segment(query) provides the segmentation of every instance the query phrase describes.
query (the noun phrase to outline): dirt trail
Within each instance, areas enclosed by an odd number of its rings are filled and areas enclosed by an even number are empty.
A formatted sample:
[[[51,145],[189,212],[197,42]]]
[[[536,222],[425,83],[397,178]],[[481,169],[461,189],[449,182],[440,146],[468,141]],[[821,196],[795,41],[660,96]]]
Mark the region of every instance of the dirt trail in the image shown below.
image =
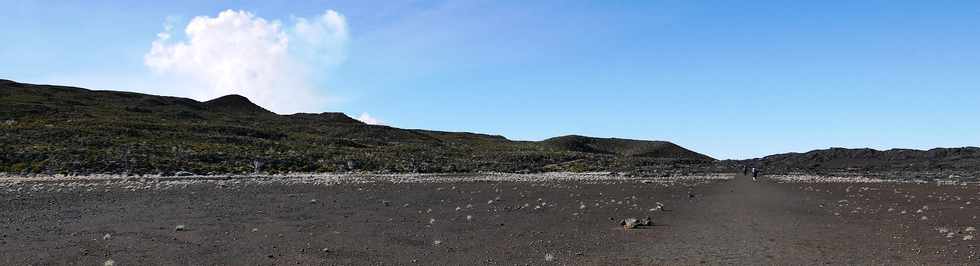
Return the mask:
[[[760,178],[757,183],[747,176],[737,176],[734,180],[704,187],[702,191],[694,191],[695,197],[681,209],[674,210],[663,216],[665,225],[657,230],[645,244],[638,245],[635,249],[624,252],[623,261],[630,262],[673,264],[727,263],[742,264],[802,263],[811,264],[847,264],[882,263],[890,261],[902,261],[897,252],[887,247],[888,240],[877,227],[858,223],[848,223],[828,214],[817,206],[817,199],[785,184],[775,184]]]

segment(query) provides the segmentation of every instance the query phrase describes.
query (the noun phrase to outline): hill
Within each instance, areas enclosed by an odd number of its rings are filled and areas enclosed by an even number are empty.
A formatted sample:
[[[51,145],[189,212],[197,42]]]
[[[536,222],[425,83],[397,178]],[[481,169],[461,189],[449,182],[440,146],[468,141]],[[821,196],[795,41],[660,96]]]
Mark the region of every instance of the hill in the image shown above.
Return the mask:
[[[694,152],[672,143],[664,141],[655,141],[637,140],[613,138],[598,138],[574,135],[565,136],[552,138],[542,141],[543,145],[561,150],[587,153],[656,158],[681,158],[710,161],[714,159],[705,155]]]
[[[245,97],[240,95],[226,95],[203,103],[208,109],[217,112],[222,112],[253,115],[272,115],[274,113],[263,108],[253,103]]]
[[[898,173],[944,177],[950,175],[972,175],[980,172],[980,148],[974,147],[963,147],[961,148],[937,148],[928,150],[896,149],[887,150],[834,148],[810,151],[805,153],[791,153],[772,155],[761,158],[739,161],[740,164],[752,165],[760,167],[770,172],[836,172],[869,173]]]
[[[713,164],[713,159],[667,142],[593,138],[569,136],[540,141],[512,141],[500,136],[472,133],[406,129],[366,124],[340,113],[277,115],[238,95],[230,95],[203,102],[185,98],[159,96],[128,92],[91,90],[73,87],[29,84],[0,79],[0,172],[20,174],[40,173],[55,174],[124,173],[139,174],[171,174],[182,170],[196,173],[307,172],[366,171],[389,172],[463,172],[486,171],[515,172],[562,171],[615,171],[652,172],[692,171]]]

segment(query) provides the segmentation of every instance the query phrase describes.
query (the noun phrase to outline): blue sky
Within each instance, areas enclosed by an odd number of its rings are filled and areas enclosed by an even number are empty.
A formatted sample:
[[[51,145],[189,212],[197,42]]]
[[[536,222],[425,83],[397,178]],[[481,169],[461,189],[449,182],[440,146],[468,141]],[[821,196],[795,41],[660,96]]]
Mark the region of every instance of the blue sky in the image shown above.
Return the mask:
[[[242,93],[253,98],[267,92],[311,100],[301,104],[268,100],[276,112],[308,112],[341,111],[356,117],[365,113],[395,127],[501,134],[511,139],[536,140],[565,134],[667,140],[717,158],[751,158],[769,154],[832,147],[913,148],[977,146],[980,139],[980,1],[956,1],[593,1],[291,1],[287,4],[262,2],[148,1],[0,1],[6,9],[0,19],[0,78],[29,82],[74,85],[94,89],[123,90],[201,98],[227,91],[207,86],[251,84],[252,79],[240,80],[221,76],[223,72],[200,74],[214,67],[207,60],[182,63],[179,51],[149,55],[155,41],[165,47],[198,46],[185,31],[195,18],[218,26],[219,12],[234,10],[230,17],[279,23],[270,30],[289,40],[288,54],[262,54],[282,62],[289,70],[258,68],[266,84]],[[300,21],[321,26],[334,37],[320,37],[301,47]],[[225,40],[218,28],[195,35],[206,40]],[[239,62],[234,49],[221,62]],[[164,67],[147,58],[179,62]],[[161,41],[162,31],[174,35]]]

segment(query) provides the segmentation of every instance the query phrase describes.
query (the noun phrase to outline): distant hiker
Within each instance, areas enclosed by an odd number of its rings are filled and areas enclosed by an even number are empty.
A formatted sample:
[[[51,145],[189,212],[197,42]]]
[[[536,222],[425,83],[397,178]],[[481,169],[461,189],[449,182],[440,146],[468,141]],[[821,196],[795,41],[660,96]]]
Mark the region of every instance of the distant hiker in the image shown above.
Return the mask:
[[[743,170],[742,168],[743,175],[748,175],[748,171],[749,169],[747,165],[743,165]]]
[[[757,181],[758,174],[759,170],[753,167],[751,170],[752,174],[753,181]]]

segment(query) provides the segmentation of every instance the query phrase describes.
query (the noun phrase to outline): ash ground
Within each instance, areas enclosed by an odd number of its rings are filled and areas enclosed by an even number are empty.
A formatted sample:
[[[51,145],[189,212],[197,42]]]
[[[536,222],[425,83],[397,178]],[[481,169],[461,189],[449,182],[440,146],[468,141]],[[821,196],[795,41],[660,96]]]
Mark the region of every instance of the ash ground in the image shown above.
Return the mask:
[[[859,184],[781,183],[766,178],[757,182],[740,175],[732,180],[686,180],[675,182],[643,182],[636,180],[465,181],[415,182],[340,182],[325,184],[239,181],[233,182],[193,182],[146,185],[134,190],[131,183],[89,183],[80,189],[68,189],[85,181],[4,182],[0,203],[0,265],[47,264],[94,265],[111,259],[118,265],[187,264],[275,265],[296,264],[419,264],[423,265],[514,264],[622,265],[627,264],[958,264],[979,263],[975,228],[980,226],[980,187],[890,183]],[[626,217],[652,217],[656,226],[625,231],[618,222]]]

